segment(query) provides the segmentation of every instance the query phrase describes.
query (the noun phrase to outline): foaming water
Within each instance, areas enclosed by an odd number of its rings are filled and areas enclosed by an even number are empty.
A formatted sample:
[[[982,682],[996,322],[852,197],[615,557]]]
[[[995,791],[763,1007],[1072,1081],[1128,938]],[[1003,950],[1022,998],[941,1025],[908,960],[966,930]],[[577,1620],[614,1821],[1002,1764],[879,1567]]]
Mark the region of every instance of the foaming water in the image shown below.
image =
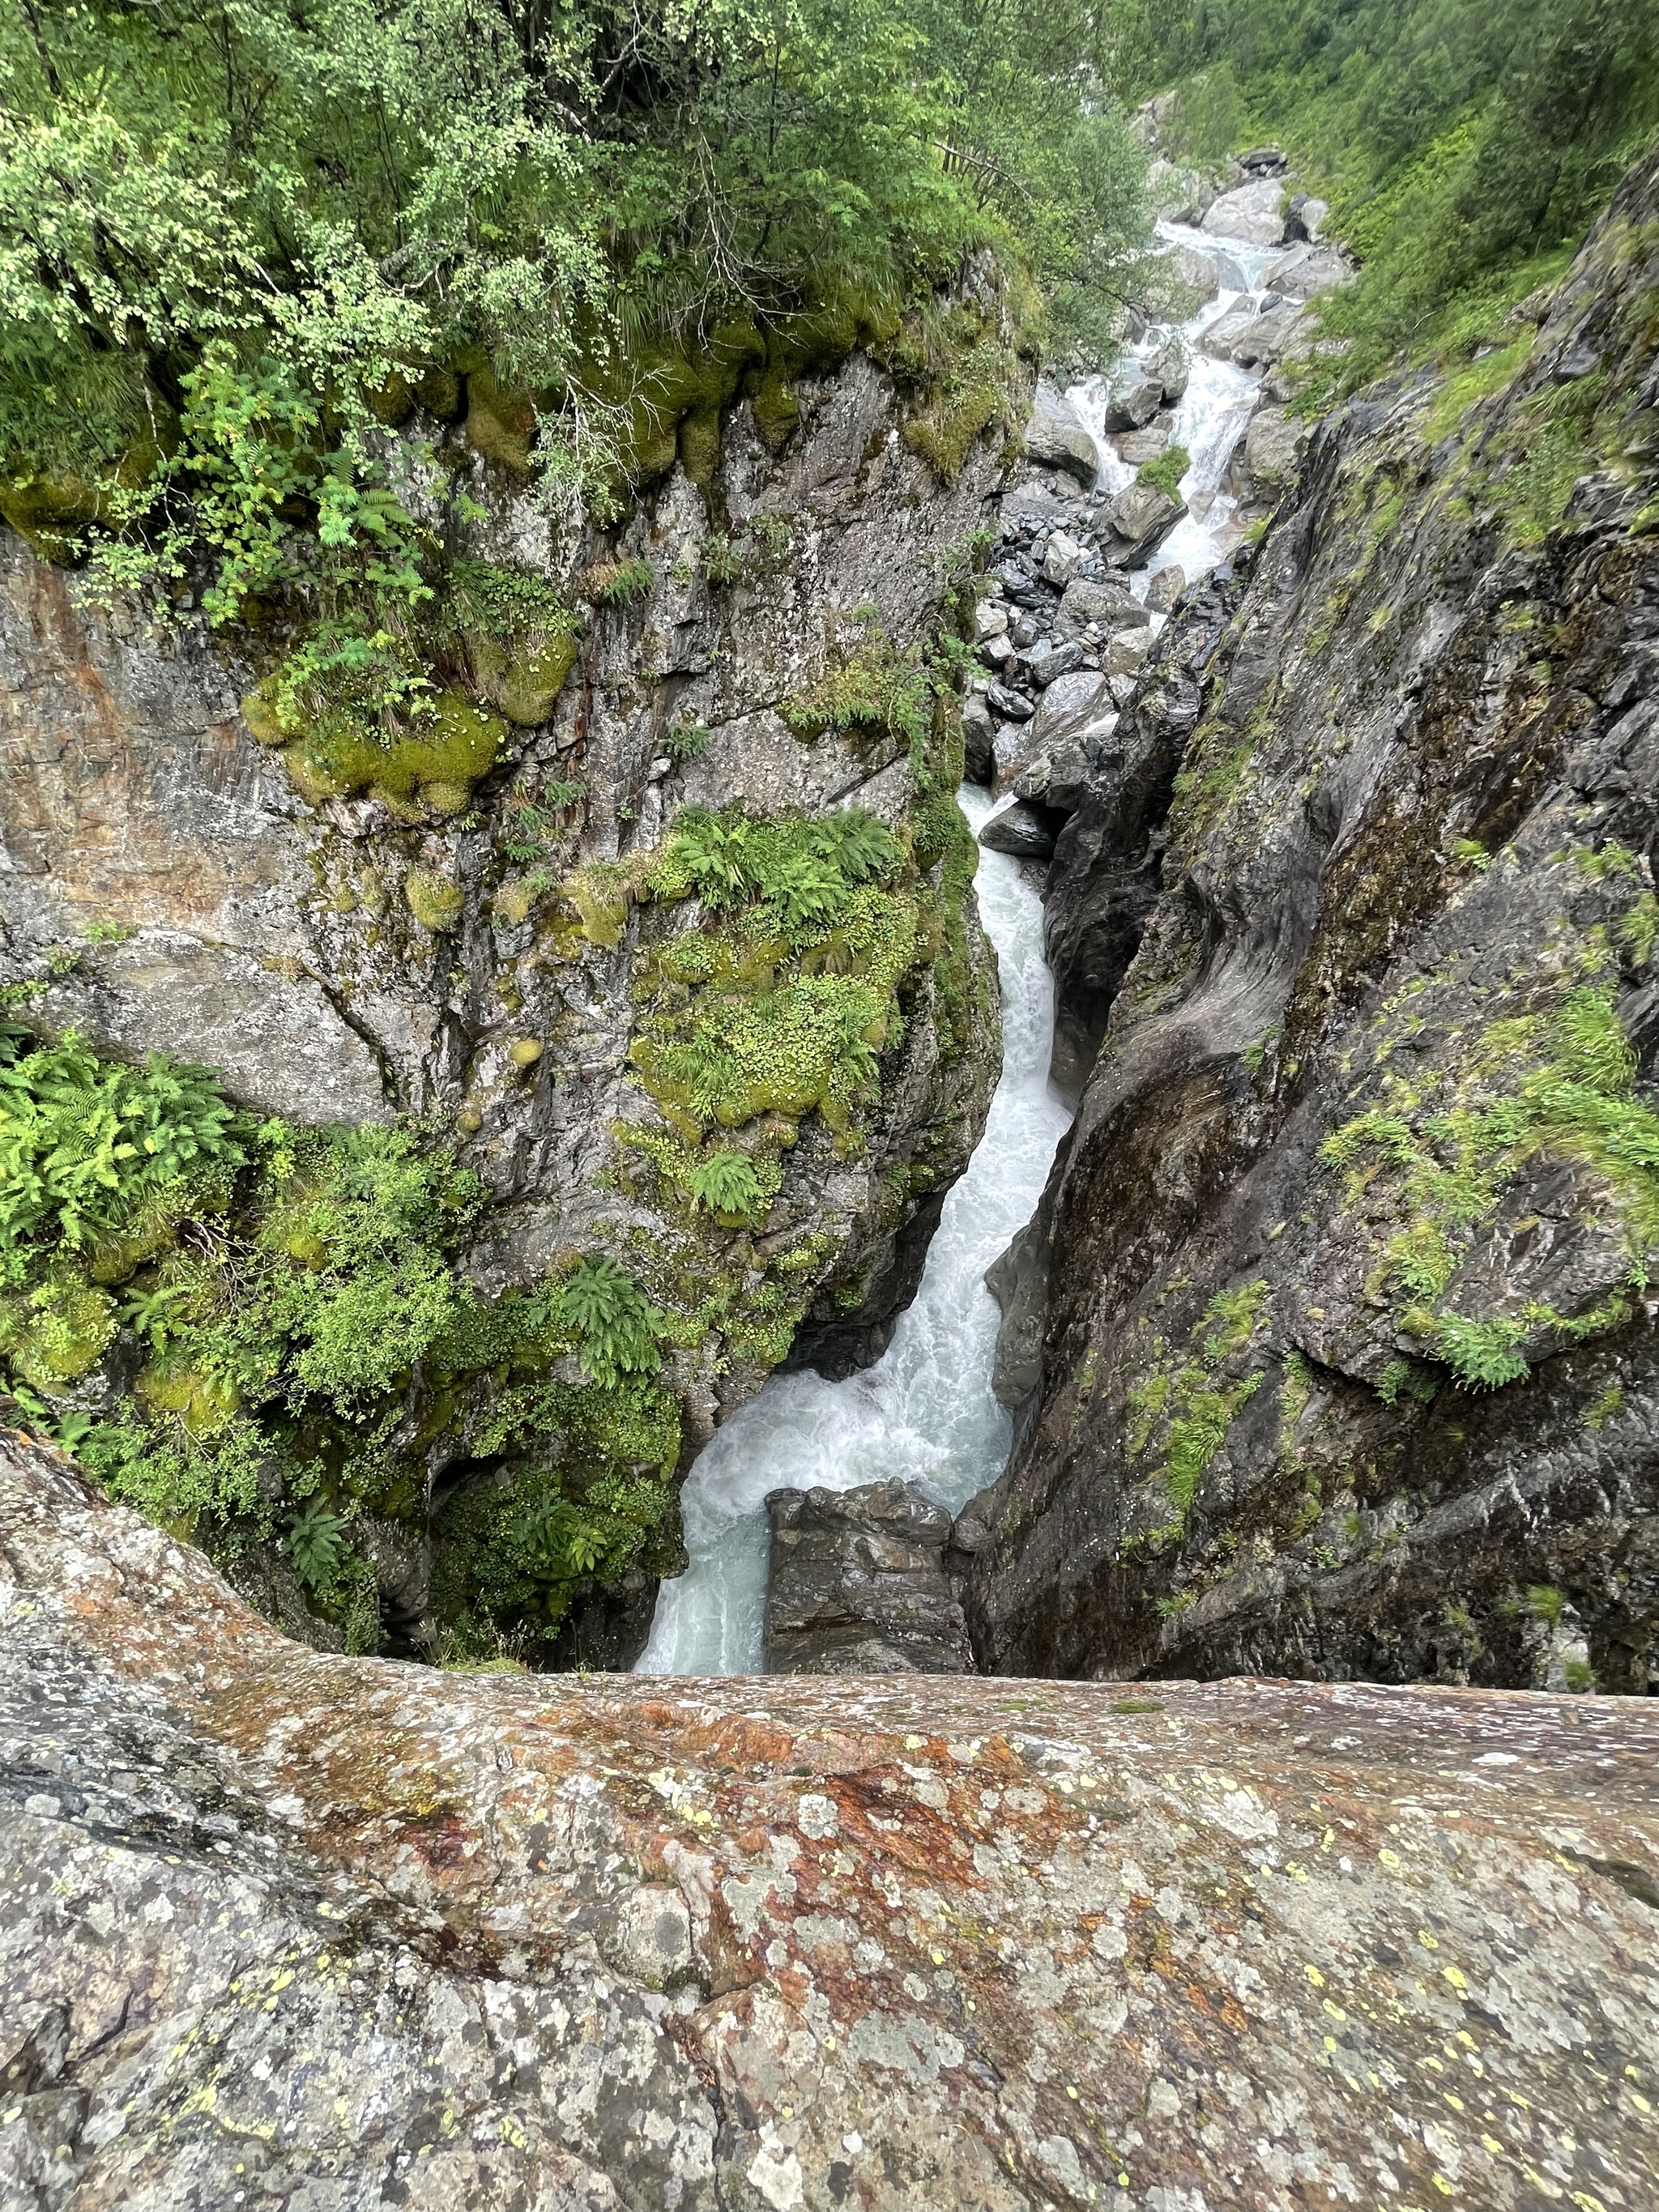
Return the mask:
[[[1143,599],[1152,578],[1167,568],[1179,567],[1188,582],[1212,569],[1239,539],[1236,500],[1223,489],[1230,462],[1260,397],[1261,375],[1198,352],[1195,341],[1206,328],[1238,307],[1259,307],[1266,295],[1254,289],[1264,268],[1279,251],[1164,222],[1157,226],[1164,241],[1202,252],[1216,264],[1224,289],[1183,325],[1152,325],[1139,341],[1124,351],[1123,364],[1148,361],[1179,331],[1188,349],[1188,381],[1175,413],[1170,442],[1185,447],[1191,457],[1180,489],[1192,509],[1160,544],[1147,566],[1130,574],[1130,589]],[[1103,424],[1109,384],[1096,377],[1068,394],[1097,440],[1103,489],[1115,493],[1133,480],[1137,471],[1120,459]]]
[[[681,1497],[690,1570],[662,1585],[650,1640],[637,1668],[643,1673],[723,1674],[760,1670],[769,1543],[764,1497],[777,1487],[847,1489],[893,1477],[917,1481],[953,1512],[1002,1470],[1011,1439],[1009,1418],[991,1391],[999,1315],[982,1276],[1033,1212],[1070,1114],[1047,1079],[1053,1029],[1053,982],[1042,955],[1042,900],[1032,879],[1012,857],[984,852],[975,882],[981,918],[1000,958],[1005,1064],[980,1146],[945,1202],[915,1301],[901,1317],[885,1355],[867,1371],[836,1383],[808,1372],[775,1376],[718,1431],[692,1468]],[[975,832],[992,809],[987,792],[964,785],[960,804]]]

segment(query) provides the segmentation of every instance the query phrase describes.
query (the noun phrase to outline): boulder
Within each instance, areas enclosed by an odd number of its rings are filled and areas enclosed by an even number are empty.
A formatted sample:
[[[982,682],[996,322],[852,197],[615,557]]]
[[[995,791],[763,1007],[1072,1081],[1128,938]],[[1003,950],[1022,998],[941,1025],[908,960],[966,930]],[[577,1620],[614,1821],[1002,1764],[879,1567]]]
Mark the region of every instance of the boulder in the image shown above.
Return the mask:
[[[1054,627],[1055,637],[1073,636],[1093,624],[1103,629],[1145,625],[1149,618],[1147,611],[1121,584],[1101,583],[1077,578],[1066,588],[1056,611]]]
[[[995,726],[985,692],[976,690],[969,693],[962,708],[964,744],[964,775],[969,781],[989,786],[994,775],[994,737]]]
[[[765,1615],[764,1662],[769,1674],[970,1674],[974,1668],[961,1606],[944,1562],[952,1516],[914,1482],[887,1480],[839,1492],[823,1487],[774,1492],[766,1500],[771,1530],[770,1565]]]
[[[1187,511],[1184,501],[1149,483],[1138,481],[1116,495],[1107,510],[1106,518],[1116,543],[1113,550],[1131,567],[1143,566],[1157,545]]]
[[[1108,433],[1139,429],[1150,422],[1164,403],[1161,384],[1156,377],[1142,373],[1108,395],[1103,406],[1103,426]]]
[[[1062,471],[1088,489],[1093,487],[1098,474],[1098,454],[1094,438],[1071,402],[1048,383],[1039,385],[1024,438],[1027,459],[1036,465]]]
[[[1274,303],[1257,312],[1245,307],[1230,312],[1204,331],[1197,339],[1198,349],[1211,358],[1231,362],[1244,368],[1273,363],[1306,331],[1306,319],[1301,312],[1273,295]]]
[[[1222,283],[1216,255],[1184,244],[1168,248],[1167,254],[1172,280],[1191,294],[1196,305],[1200,307],[1215,299]]]
[[[995,635],[986,640],[979,648],[979,657],[994,670],[1000,672],[1014,656],[1015,648],[1011,638],[1005,635]]]
[[[1169,443],[1172,428],[1168,420],[1155,421],[1144,429],[1122,434],[1113,441],[1119,457],[1127,465],[1137,468],[1158,457]]]
[[[988,599],[977,603],[975,611],[975,635],[978,641],[982,642],[991,638],[1006,635],[1009,627],[1009,617],[1006,606],[996,600]]]
[[[1064,531],[1055,531],[1051,534],[1043,555],[1042,574],[1048,583],[1062,588],[1075,577],[1085,559],[1085,548]]]
[[[1236,495],[1244,501],[1275,501],[1295,473],[1304,434],[1304,426],[1280,406],[1262,404],[1255,410],[1230,470],[1230,482]]]
[[[1283,185],[1275,176],[1249,182],[1224,194],[1212,204],[1201,219],[1201,228],[1206,234],[1257,246],[1277,245],[1284,238]]]
[[[1264,146],[1236,156],[1237,167],[1249,177],[1282,176],[1288,167],[1286,157],[1282,149],[1273,146]]]
[[[1153,641],[1150,629],[1126,631],[1113,639],[1105,660],[1105,674],[1109,678],[1134,675]]]
[[[1287,204],[1285,234],[1287,240],[1305,240],[1314,243],[1320,240],[1322,226],[1329,213],[1328,204],[1323,199],[1304,192],[1296,192]]]
[[[112,1505],[60,1456],[0,1444],[0,1686],[6,1708],[0,1832],[2,2201],[30,2212],[562,2212],[1073,2208],[1407,2203],[1488,2208],[1545,2201],[1516,2180],[1522,2158],[1613,2209],[1652,2202],[1649,2063],[1656,1703],[1297,1680],[995,1681],[965,1674],[694,1680],[423,1667],[304,1650],[254,1616],[197,1551]],[[951,1528],[942,1565],[988,1553],[998,1501],[977,1498]],[[933,1517],[858,1532],[933,1554]],[[933,1583],[924,1620],[946,1626],[951,1601]]]
[[[996,746],[997,773],[994,788],[997,795],[1006,793],[1033,763],[1068,740],[1080,738],[1093,724],[1113,710],[1114,702],[1103,673],[1079,668],[1054,680],[1045,690],[1033,719],[1020,729],[999,732]]]
[[[978,842],[982,847],[1021,859],[1042,861],[1051,859],[1063,820],[1048,813],[1043,808],[1017,797],[1008,800],[988,817],[980,832]]]
[[[1339,288],[1352,280],[1356,269],[1338,246],[1314,245],[1304,241],[1289,246],[1265,267],[1260,280],[1261,289],[1302,301]]]
[[[1013,787],[1014,797],[1065,818],[1078,809],[1088,787],[1091,770],[1102,756],[1119,718],[1114,711],[1090,722],[1078,737],[1066,739],[1035,761],[1018,776]]]
[[[1163,156],[1156,156],[1148,166],[1145,181],[1146,202],[1157,219],[1189,225],[1197,224],[1212,191],[1196,170],[1174,162]]]
[[[1151,613],[1167,613],[1175,606],[1187,587],[1184,571],[1177,565],[1172,563],[1158,571],[1149,580],[1145,605]]]
[[[1190,377],[1190,359],[1185,343],[1178,334],[1166,343],[1146,365],[1146,374],[1148,380],[1159,385],[1162,405],[1172,406],[1185,394]]]
[[[1083,645],[1074,639],[1059,643],[1044,638],[1024,658],[1024,672],[1032,685],[1040,690],[1047,687],[1061,676],[1070,673],[1080,665],[1084,655]]]
[[[1033,718],[1036,710],[1032,702],[1019,692],[999,683],[989,684],[987,696],[993,712],[1010,722],[1023,723]]]

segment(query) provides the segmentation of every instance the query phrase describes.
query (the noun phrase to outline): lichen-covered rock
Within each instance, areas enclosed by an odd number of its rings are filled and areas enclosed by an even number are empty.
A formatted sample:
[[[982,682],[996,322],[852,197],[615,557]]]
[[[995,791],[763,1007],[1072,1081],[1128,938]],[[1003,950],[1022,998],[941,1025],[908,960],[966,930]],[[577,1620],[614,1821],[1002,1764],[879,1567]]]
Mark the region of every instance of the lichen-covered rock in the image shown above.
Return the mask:
[[[677,1681],[446,1672],[303,1650],[240,1606],[200,1555],[97,1498],[64,1461],[10,1441],[0,1455],[0,2198],[32,2212],[177,2212],[184,2207],[726,2212],[1023,2212],[1091,2204],[1297,2211],[1313,2200],[1521,2211],[1546,2201],[1638,2212],[1655,2197],[1652,1927],[1659,1892],[1653,1709],[1635,1704],[1243,1681],[1124,1697],[1103,1688],[937,1678]]]
[[[1037,1219],[1007,1272],[1014,1341],[1004,1366],[1023,1438],[975,1560],[969,1608],[982,1662],[1000,1670],[1118,1676],[1240,1671],[1649,1692],[1659,1682],[1659,437],[1654,345],[1659,162],[1631,176],[1536,325],[1445,385],[1428,372],[1393,379],[1322,424],[1265,539],[1188,596],[1162,635],[1055,852],[1048,926],[1060,997],[1054,1072],[1084,1099]]]

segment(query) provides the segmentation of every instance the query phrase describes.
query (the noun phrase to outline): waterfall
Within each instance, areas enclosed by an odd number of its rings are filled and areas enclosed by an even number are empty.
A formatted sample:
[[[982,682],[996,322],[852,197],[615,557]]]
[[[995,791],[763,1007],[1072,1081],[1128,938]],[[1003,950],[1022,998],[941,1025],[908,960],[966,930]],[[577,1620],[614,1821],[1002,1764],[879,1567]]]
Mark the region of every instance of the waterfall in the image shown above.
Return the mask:
[[[1053,1027],[1053,984],[1044,957],[1039,875],[1030,864],[985,851],[975,883],[981,919],[1000,959],[1005,1064],[980,1146],[946,1200],[918,1291],[881,1359],[865,1372],[834,1383],[808,1371],[775,1376],[722,1426],[696,1462],[681,1493],[689,1570],[662,1584],[652,1632],[637,1671],[659,1674],[731,1674],[760,1671],[769,1545],[764,1498],[777,1488],[845,1490],[890,1478],[915,1480],[953,1512],[1002,1471],[1012,1427],[990,1385],[1000,1316],[982,1277],[1034,1211],[1070,1114],[1047,1079]],[[1132,580],[1138,595],[1158,569],[1178,563],[1189,580],[1214,566],[1237,534],[1222,478],[1258,393],[1256,375],[1195,352],[1171,437],[1192,455],[1182,491],[1194,508]],[[1212,253],[1224,274],[1251,285],[1270,252],[1163,224],[1164,237]],[[1100,444],[1103,487],[1115,490],[1133,477],[1100,433],[1105,386],[1097,379],[1071,393]],[[1183,327],[1189,339],[1241,302],[1241,293],[1226,289]],[[964,785],[959,803],[976,833],[992,808],[985,790]],[[1171,333],[1155,327],[1130,353],[1149,358]]]
[[[763,1498],[777,1487],[847,1489],[893,1477],[917,1480],[953,1511],[1000,1472],[1010,1443],[1009,1419],[991,1392],[991,1372],[1000,1316],[982,1276],[1034,1210],[1069,1113],[1047,1081],[1053,1024],[1053,983],[1044,959],[1039,872],[1006,855],[983,853],[976,884],[981,919],[999,956],[1004,1027],[1004,1066],[980,1146],[946,1200],[915,1300],[900,1318],[887,1352],[872,1369],[836,1383],[805,1371],[775,1377],[716,1433],[689,1476],[681,1498],[690,1568],[663,1587],[641,1672],[724,1674],[759,1671],[769,1539]],[[964,785],[960,803],[975,830],[991,810],[987,792]]]

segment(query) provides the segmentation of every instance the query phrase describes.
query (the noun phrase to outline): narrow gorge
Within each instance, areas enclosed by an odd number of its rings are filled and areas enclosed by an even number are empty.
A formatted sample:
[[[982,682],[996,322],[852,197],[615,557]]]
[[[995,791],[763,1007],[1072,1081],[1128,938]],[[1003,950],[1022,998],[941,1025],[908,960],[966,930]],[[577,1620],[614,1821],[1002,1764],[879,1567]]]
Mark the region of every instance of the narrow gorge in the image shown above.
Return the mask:
[[[1641,2212],[1659,2200],[1659,46],[1637,0],[990,6],[837,0],[617,11],[595,0],[0,2],[0,2212]]]

